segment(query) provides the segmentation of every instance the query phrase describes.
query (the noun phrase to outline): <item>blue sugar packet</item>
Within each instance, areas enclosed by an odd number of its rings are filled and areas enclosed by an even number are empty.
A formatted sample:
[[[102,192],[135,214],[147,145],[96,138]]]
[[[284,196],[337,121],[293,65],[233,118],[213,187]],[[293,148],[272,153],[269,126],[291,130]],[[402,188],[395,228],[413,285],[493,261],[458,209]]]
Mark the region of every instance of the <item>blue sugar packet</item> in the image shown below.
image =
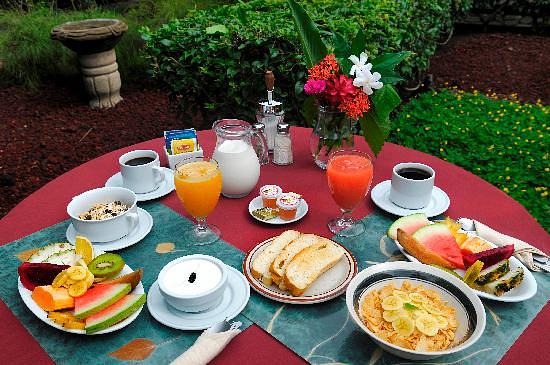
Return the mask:
[[[194,146],[198,145],[197,144],[197,136],[196,131],[193,127],[188,129],[164,131],[165,145],[166,149],[169,154],[174,154],[172,146],[174,141],[181,140],[194,140]]]

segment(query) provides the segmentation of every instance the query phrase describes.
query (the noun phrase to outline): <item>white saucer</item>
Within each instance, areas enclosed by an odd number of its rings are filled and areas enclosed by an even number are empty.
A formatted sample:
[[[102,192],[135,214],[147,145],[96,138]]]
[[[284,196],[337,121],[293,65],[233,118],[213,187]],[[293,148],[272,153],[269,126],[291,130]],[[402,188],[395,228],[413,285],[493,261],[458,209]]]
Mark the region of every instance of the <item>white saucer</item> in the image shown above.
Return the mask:
[[[425,208],[417,209],[408,209],[400,207],[394,204],[389,198],[391,184],[391,180],[387,180],[378,184],[372,189],[371,196],[374,203],[381,209],[392,214],[399,216],[404,216],[416,213],[425,213],[429,217],[436,216],[446,211],[449,207],[450,203],[450,199],[444,191],[436,186],[434,186],[431,199],[429,203]]]
[[[117,240],[105,242],[92,242],[97,249],[108,252],[125,248],[134,245],[144,238],[150,231],[153,225],[153,217],[145,210],[139,207],[137,208],[138,214],[138,224],[131,233]],[[73,244],[75,243],[77,234],[78,234],[71,223],[67,229],[66,233],[66,237],[69,242]]]
[[[280,225],[291,223],[299,220],[307,214],[308,210],[308,205],[306,201],[302,198],[300,205],[298,207],[295,218],[291,220],[284,220],[278,217],[268,220],[264,220],[260,219],[252,214],[253,211],[257,209],[263,208],[262,196],[258,196],[252,200],[249,204],[248,209],[251,216],[255,219],[261,222],[269,224]]]
[[[206,329],[219,322],[225,319],[230,320],[237,316],[245,307],[250,297],[250,287],[245,277],[237,270],[227,265],[228,273],[228,284],[224,292],[222,300],[220,304],[214,308],[204,311],[196,313],[190,313],[177,310],[170,306],[164,299],[160,292],[158,283],[155,281],[150,288],[147,297],[147,305],[150,313],[157,321],[171,328],[183,330],[201,330]]]
[[[165,178],[157,188],[157,189],[147,193],[136,193],[137,201],[140,202],[147,201],[159,198],[164,196],[170,193],[175,189],[174,180],[174,173],[170,168],[161,167],[164,173]],[[110,177],[105,183],[105,187],[123,187],[122,180],[122,176],[119,171],[118,173]]]

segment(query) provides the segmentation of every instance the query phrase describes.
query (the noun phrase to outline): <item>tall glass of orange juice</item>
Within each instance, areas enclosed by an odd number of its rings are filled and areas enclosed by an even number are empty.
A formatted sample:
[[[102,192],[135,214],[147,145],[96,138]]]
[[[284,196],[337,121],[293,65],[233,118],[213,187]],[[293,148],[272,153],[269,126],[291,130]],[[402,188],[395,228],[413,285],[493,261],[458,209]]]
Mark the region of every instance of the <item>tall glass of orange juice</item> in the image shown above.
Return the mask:
[[[175,170],[174,179],[176,192],[184,207],[187,212],[196,219],[197,223],[195,226],[184,234],[187,242],[197,245],[203,245],[215,242],[220,238],[220,231],[218,227],[206,224],[206,218],[215,208],[219,199],[222,187],[222,176],[218,165],[216,161],[212,159],[200,157],[192,157],[184,160],[176,165]]]
[[[340,217],[329,221],[328,226],[331,232],[344,237],[351,237],[356,236],[364,232],[365,228],[361,221],[355,221],[350,215],[356,207],[366,196],[371,184],[373,175],[373,166],[372,161],[367,154],[359,151],[351,150],[340,150],[332,153],[329,157],[327,165],[327,175],[329,190],[334,200],[340,208],[342,213]]]

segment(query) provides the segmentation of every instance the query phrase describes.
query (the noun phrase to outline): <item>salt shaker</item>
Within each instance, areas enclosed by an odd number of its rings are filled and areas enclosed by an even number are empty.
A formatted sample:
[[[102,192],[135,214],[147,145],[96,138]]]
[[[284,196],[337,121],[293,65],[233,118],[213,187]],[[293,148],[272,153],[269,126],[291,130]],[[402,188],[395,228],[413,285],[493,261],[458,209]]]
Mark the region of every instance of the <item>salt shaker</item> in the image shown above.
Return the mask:
[[[275,136],[274,147],[273,163],[279,165],[288,165],[293,163],[293,155],[291,138],[290,133],[290,127],[288,123],[279,123],[277,127],[277,135]]]
[[[256,121],[265,125],[265,131],[269,152],[272,152],[274,148],[274,143],[277,132],[277,125],[283,122],[284,118],[284,113],[283,104],[279,101],[273,99],[274,84],[275,78],[272,71],[268,70],[265,75],[265,80],[267,91],[267,100],[259,102],[256,114]]]
[[[260,123],[254,123],[252,129],[257,132],[252,134],[251,138],[256,138],[264,140],[257,143],[252,143],[255,149],[256,154],[258,158],[260,165],[265,165],[269,163],[269,154],[267,149],[267,145],[265,133],[265,128],[264,124]]]

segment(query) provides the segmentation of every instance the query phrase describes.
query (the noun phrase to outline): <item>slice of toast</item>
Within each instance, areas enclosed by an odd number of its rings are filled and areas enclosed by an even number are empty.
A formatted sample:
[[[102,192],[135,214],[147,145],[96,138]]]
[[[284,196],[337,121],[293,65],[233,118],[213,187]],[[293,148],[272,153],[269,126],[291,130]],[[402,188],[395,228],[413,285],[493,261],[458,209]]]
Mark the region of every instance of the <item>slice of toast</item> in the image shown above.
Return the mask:
[[[306,248],[299,252],[287,266],[283,280],[287,288],[295,296],[301,296],[311,284],[322,274],[334,266],[341,259],[344,254],[344,250],[329,240],[325,239]]]
[[[412,235],[408,234],[404,231],[398,228],[397,231],[397,240],[405,250],[417,259],[422,263],[432,265],[436,265],[451,269],[457,268],[444,258],[437,253],[431,250],[415,239]]]
[[[251,273],[256,279],[260,280],[267,286],[272,285],[272,276],[269,268],[274,259],[278,256],[281,251],[287,244],[296,239],[301,235],[301,233],[293,230],[289,230],[284,232],[273,240],[261,253],[259,253],[252,263],[251,268]]]
[[[319,242],[322,238],[313,234],[302,234],[300,237],[292,241],[284,247],[280,253],[275,259],[270,266],[270,272],[271,272],[273,281],[278,285],[281,290],[286,290],[286,286],[282,279],[288,265],[298,253],[307,247]]]

